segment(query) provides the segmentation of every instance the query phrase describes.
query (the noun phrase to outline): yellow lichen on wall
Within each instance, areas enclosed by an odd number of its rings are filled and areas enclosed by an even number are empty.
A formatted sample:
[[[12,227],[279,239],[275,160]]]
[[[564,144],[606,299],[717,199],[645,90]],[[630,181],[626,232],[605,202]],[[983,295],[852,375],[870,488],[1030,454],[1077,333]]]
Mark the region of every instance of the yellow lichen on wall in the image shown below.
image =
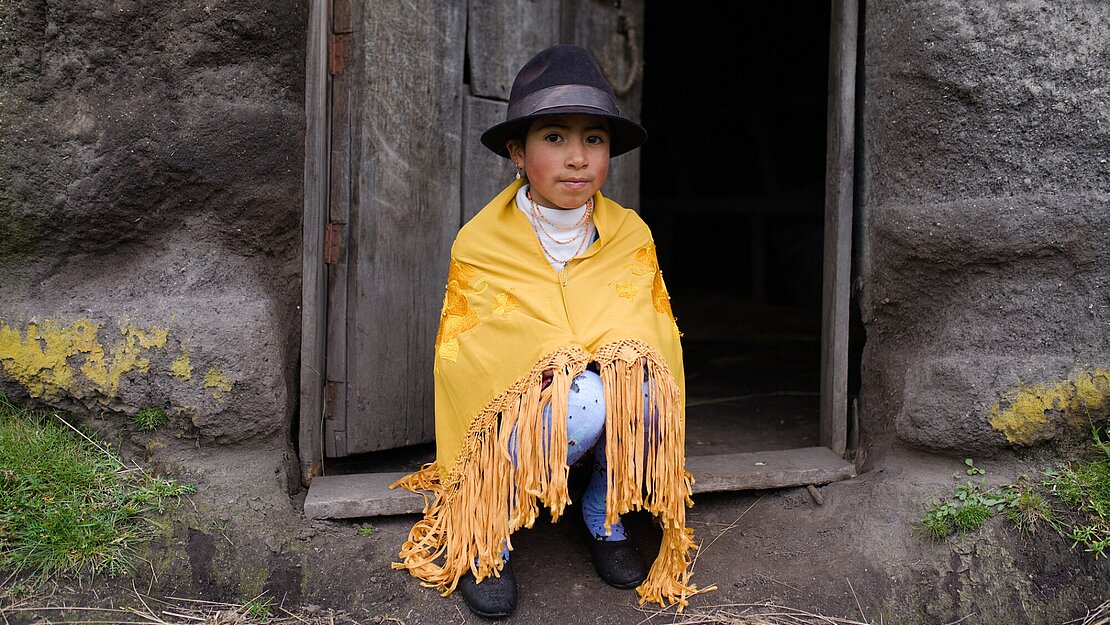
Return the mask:
[[[0,322],[0,359],[7,374],[25,387],[32,396],[48,398],[74,386],[75,372],[68,363],[68,358],[75,354],[91,352],[96,342],[97,326],[84,318],[64,328],[53,321],[28,324],[25,334],[19,329]]]
[[[164,348],[168,335],[168,329],[154,328],[146,331],[131,324],[121,329],[122,341],[112,346],[110,358],[104,358],[104,348],[98,344],[94,345],[81,370],[88,380],[94,383],[105,396],[114,397],[118,391],[121,375],[135,369],[146,374],[149,368],[149,360],[142,355],[142,349]]]
[[[25,333],[0,321],[0,360],[6,373],[26,388],[32,396],[45,399],[55,399],[65,395],[81,398],[98,394],[103,402],[117,395],[122,374],[135,370],[146,373],[150,361],[143,356],[143,350],[165,347],[170,329],[153,327],[144,329],[130,324],[121,330],[122,340],[107,347],[99,341],[100,326],[85,318],[66,324],[54,318],[41,323],[28,323]]]
[[[183,349],[181,354],[173,360],[170,366],[170,371],[173,375],[187,381],[192,379],[193,368],[191,364],[189,352]]]
[[[1009,397],[995,404],[992,408],[991,426],[1005,435],[1008,441],[1015,444],[1030,444],[1050,436],[1054,426],[1047,413],[1054,410],[1061,412],[1074,426],[1083,427],[1090,412],[1097,411],[1110,404],[1110,367],[1089,371],[1081,371],[1062,381],[1049,385],[1041,384],[1022,387],[1010,393]]]
[[[210,368],[205,376],[203,384],[205,388],[209,388],[213,398],[217,400],[222,400],[224,393],[229,393],[233,387],[233,382],[225,375],[216,368]]]
[[[1102,409],[1110,400],[1110,368],[1095,371],[1090,374],[1082,374],[1075,379],[1075,409],[1084,404],[1090,410]]]
[[[156,348],[164,348],[167,342],[169,330],[168,328],[163,328],[153,327],[145,330],[130,324],[121,332],[126,336],[132,336],[138,342],[139,346],[145,349]]]

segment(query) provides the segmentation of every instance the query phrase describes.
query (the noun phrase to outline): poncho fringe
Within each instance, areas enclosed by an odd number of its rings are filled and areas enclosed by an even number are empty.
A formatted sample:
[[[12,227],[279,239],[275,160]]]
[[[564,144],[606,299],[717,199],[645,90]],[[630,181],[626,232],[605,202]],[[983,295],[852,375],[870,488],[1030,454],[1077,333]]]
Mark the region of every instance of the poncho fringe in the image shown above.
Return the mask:
[[[686,508],[692,505],[693,476],[685,469],[684,401],[664,359],[647,344],[636,340],[621,340],[604,345],[593,355],[580,348],[562,348],[540,359],[529,372],[491,401],[471,420],[462,449],[443,481],[439,467],[433,462],[391,485],[425,496],[423,518],[414,524],[393,568],[409,570],[424,586],[437,588],[444,597],[453,593],[460,577],[470,570],[478,580],[500,575],[502,545],[512,549],[510,535],[518,529],[533,527],[542,502],[556,522],[571,502],[567,486],[567,399],[571,382],[590,362],[599,364],[607,410],[605,431],[608,472],[606,528],[626,512],[643,509],[651,512],[662,529],[661,546],[644,582],[637,589],[640,605],[649,602],[685,608],[688,597],[701,592],[690,581],[691,551],[697,548],[685,521]],[[643,385],[646,370],[652,419],[644,419]],[[518,462],[514,466],[508,443],[515,426]],[[547,369],[554,372],[550,385],[542,389],[542,375]],[[542,411],[550,404],[552,420],[545,428]]]

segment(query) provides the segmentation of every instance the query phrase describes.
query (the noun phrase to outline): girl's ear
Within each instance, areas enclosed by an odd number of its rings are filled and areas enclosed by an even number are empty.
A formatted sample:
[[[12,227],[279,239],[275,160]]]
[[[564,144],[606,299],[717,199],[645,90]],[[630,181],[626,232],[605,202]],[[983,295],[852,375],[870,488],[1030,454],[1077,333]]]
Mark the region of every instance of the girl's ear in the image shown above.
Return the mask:
[[[517,139],[511,139],[506,142],[506,148],[511,160],[512,160],[518,169],[523,168],[524,164],[523,162],[524,154],[523,147]]]

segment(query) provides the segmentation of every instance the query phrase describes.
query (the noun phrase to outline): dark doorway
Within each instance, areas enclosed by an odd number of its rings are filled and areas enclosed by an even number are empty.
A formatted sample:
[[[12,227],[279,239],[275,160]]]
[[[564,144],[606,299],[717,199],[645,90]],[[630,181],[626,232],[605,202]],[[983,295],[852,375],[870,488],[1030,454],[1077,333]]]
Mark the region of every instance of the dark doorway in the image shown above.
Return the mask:
[[[645,20],[643,121],[650,139],[642,149],[641,215],[651,226],[684,344],[688,403],[687,449],[690,456],[809,447],[820,445],[822,270],[830,16],[830,4],[796,1],[779,3],[715,3],[710,14],[675,3],[647,3]]]

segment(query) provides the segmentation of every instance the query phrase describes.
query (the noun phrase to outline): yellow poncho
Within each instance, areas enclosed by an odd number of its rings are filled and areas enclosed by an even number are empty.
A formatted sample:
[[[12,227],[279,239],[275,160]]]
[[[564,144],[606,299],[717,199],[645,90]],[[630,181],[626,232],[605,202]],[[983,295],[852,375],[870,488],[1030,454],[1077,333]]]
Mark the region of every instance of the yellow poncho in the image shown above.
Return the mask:
[[[680,337],[648,227],[637,214],[596,193],[594,215],[598,239],[558,275],[546,258],[528,219],[515,205],[515,194],[523,182],[518,180],[505,189],[459,231],[454,246],[434,358],[437,460],[394,484],[415,492],[428,491],[423,518],[414,525],[394,567],[408,569],[414,576],[448,596],[468,569],[480,580],[499,573],[503,565],[500,552],[514,530],[534,525],[542,502],[556,521],[569,503],[566,428],[567,400],[570,382],[592,362],[598,363],[605,393],[608,482],[606,525],[630,510],[647,509],[662,527],[662,545],[645,581],[637,589],[641,602],[684,605],[696,587],[689,582],[693,532],[685,525],[685,508],[691,505],[692,476],[684,468],[684,377]],[[654,434],[645,437],[643,392],[644,362],[651,382],[650,406],[659,416]],[[553,415],[549,446],[541,438],[542,411],[550,403]],[[507,447],[514,426],[518,428],[516,467]],[[541,391],[543,371],[554,370],[552,383]]]

